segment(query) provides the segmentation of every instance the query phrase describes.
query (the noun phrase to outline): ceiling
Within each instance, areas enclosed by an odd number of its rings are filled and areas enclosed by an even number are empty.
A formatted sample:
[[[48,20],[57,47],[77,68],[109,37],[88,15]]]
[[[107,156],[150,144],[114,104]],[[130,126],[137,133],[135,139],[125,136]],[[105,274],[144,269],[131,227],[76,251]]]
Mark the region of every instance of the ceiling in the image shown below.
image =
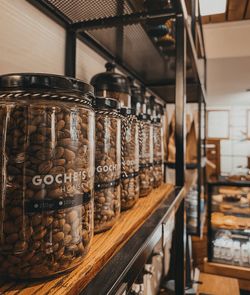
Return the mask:
[[[216,23],[224,22],[229,21],[238,21],[243,20],[250,19],[250,0],[227,0],[227,8],[225,13],[207,16],[203,16],[202,18],[203,24]]]

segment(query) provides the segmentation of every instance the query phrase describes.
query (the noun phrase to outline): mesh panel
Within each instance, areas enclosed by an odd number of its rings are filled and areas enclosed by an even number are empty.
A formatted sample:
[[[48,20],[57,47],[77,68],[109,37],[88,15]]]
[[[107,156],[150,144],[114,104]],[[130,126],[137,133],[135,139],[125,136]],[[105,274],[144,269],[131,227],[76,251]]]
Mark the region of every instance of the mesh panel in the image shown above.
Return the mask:
[[[56,8],[74,23],[75,22],[84,21],[88,20],[95,19],[119,15],[122,14],[118,12],[118,5],[122,4],[123,0],[83,0],[44,0]],[[128,3],[125,1],[124,8],[124,14],[132,13]]]
[[[122,58],[125,64],[135,71],[136,74],[143,80],[145,84],[150,84],[165,80],[175,80],[175,61],[174,57],[164,58],[159,52],[148,36],[143,27],[143,24],[135,24],[133,25],[128,25],[123,27],[124,34],[123,37],[123,54]],[[143,8],[143,0],[59,0],[41,0],[46,4],[55,9],[55,13],[61,14],[72,23],[97,19],[125,14],[131,14],[132,12],[141,11]],[[120,56],[121,52],[118,52],[117,43],[117,33],[120,31],[116,28],[110,28],[106,29],[88,30],[88,34],[104,47],[110,51],[114,57]],[[163,98],[168,96],[165,88],[157,92],[162,95]]]

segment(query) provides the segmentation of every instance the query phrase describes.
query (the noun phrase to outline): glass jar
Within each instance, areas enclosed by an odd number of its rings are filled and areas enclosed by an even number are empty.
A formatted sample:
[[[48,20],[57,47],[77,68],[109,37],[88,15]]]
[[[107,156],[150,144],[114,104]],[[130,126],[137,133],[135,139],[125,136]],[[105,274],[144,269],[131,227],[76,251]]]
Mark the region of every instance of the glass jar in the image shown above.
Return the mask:
[[[101,97],[112,98],[117,100],[120,102],[121,106],[129,107],[131,106],[130,87],[128,79],[124,76],[120,74],[115,72],[116,65],[113,63],[109,63],[109,62],[105,64],[106,70],[106,72],[100,73],[96,75],[91,79],[91,83],[94,87],[96,96]]]
[[[0,178],[1,193],[0,198],[0,274],[19,279],[41,278],[56,274],[71,269],[80,263],[83,257],[88,251],[93,233],[93,200],[92,196],[94,180],[94,112],[91,106],[91,100],[93,96],[93,87],[81,81],[61,76],[42,74],[12,74],[0,76],[0,142],[1,156],[0,163],[1,167]]]
[[[134,109],[126,108],[121,108],[121,114],[123,115],[122,122],[122,126],[121,137],[122,141],[121,150],[121,154],[122,158],[121,163],[122,163],[121,167],[122,171],[121,176],[121,209],[125,210],[129,209],[134,206],[139,198],[139,133],[139,129],[138,122],[136,118]]]
[[[152,130],[150,122],[150,116],[146,114],[141,114],[138,116],[139,122],[139,169],[140,191],[140,197],[144,197],[148,195],[152,190],[152,183],[153,185],[152,176],[153,157],[152,146],[153,146],[152,141],[153,137],[152,134]]]
[[[120,214],[121,205],[120,196],[121,159],[121,119],[118,111],[120,107],[119,102],[113,99],[97,97],[95,102],[96,112],[96,143],[95,166],[95,187],[94,210],[94,223],[95,233],[103,232],[109,229],[114,225]]]
[[[162,127],[160,118],[155,118],[153,121],[153,187],[156,188],[160,186],[162,184],[163,180],[163,140]]]

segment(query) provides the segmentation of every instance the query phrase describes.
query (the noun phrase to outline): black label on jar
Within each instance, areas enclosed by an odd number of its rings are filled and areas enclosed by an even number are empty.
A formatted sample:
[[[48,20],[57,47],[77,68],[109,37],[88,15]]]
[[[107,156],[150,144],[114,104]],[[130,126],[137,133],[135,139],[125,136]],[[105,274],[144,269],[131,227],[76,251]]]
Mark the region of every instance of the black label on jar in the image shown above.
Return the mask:
[[[79,195],[72,197],[66,197],[62,199],[53,199],[55,200],[50,199],[38,200],[27,201],[25,204],[25,212],[28,213],[32,213],[46,211],[52,211],[64,209],[73,207],[85,204],[90,202],[91,198],[91,193],[86,193],[86,192],[81,195]]]
[[[128,174],[127,174],[123,172],[121,176],[122,179],[129,179],[137,177],[139,174],[139,172],[135,172]]]
[[[153,163],[146,163],[144,164],[140,164],[139,168],[142,169],[148,168],[153,166]]]
[[[120,183],[120,177],[119,179],[113,180],[109,182],[105,182],[95,183],[95,190],[99,190],[109,188],[118,186]]]

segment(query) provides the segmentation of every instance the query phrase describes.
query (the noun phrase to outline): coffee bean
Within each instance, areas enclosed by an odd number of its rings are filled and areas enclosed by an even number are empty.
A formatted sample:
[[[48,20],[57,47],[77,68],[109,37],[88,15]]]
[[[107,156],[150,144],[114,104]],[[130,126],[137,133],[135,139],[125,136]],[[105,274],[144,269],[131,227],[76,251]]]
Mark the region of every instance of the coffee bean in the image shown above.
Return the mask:
[[[59,242],[64,239],[64,233],[62,232],[58,232],[53,235],[53,240],[55,243]]]
[[[10,216],[14,217],[14,218],[22,215],[23,213],[23,212],[22,208],[18,207],[15,207],[11,209],[10,212]]]
[[[46,162],[42,162],[39,166],[38,168],[38,172],[41,174],[47,174],[53,166],[53,165],[52,161],[44,161]]]
[[[64,152],[64,156],[67,161],[71,161],[75,159],[75,153],[68,149],[65,149]]]
[[[37,214],[33,216],[32,216],[31,220],[32,224],[32,226],[36,227],[37,226],[40,224],[41,224],[43,216],[41,214]]]
[[[65,121],[63,120],[59,120],[61,121],[58,121],[56,125],[56,129],[59,131],[63,129],[65,125]]]
[[[61,188],[57,188],[57,189],[52,190],[48,192],[48,197],[53,198],[58,198],[62,197],[62,192]]]
[[[62,158],[64,153],[64,148],[59,146],[57,148],[56,146],[55,153],[55,158],[58,159]]]

